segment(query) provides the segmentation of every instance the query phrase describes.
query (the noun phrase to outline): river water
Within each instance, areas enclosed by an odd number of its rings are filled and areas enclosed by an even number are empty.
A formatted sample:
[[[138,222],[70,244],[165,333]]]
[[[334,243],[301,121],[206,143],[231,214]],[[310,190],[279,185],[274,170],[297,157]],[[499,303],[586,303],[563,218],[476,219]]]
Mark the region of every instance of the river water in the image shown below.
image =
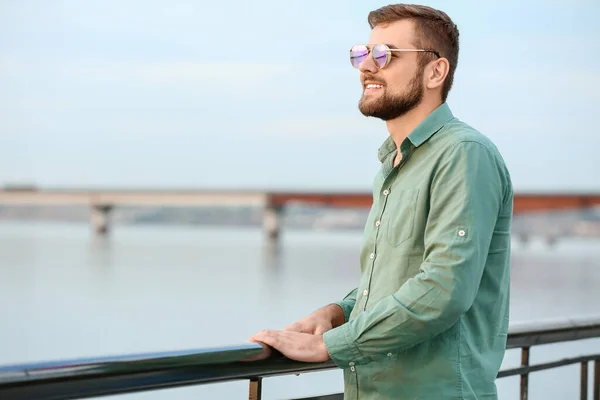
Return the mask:
[[[0,228],[0,364],[115,354],[160,351],[239,344],[257,331],[266,328],[281,328],[324,304],[340,298],[357,285],[359,274],[357,263],[361,238],[360,231],[329,232],[285,230],[277,249],[264,244],[261,230],[252,228],[145,226],[116,226],[107,238],[94,237],[86,224],[12,223],[2,222]],[[522,321],[600,314],[600,241],[569,240],[550,247],[534,241],[526,246],[515,243],[513,248],[511,320]],[[328,371],[297,376],[268,378],[263,383],[263,399],[283,399],[342,391],[341,371]],[[579,365],[534,373],[530,378],[530,400],[542,400],[579,398]],[[109,397],[117,399],[247,399],[248,384],[244,381],[156,391]],[[532,364],[567,357],[591,350],[600,353],[600,340],[589,340],[578,343],[533,347],[531,353]],[[497,380],[501,399],[518,399],[519,379],[511,377]],[[518,366],[520,353],[515,350],[507,352],[503,368]]]

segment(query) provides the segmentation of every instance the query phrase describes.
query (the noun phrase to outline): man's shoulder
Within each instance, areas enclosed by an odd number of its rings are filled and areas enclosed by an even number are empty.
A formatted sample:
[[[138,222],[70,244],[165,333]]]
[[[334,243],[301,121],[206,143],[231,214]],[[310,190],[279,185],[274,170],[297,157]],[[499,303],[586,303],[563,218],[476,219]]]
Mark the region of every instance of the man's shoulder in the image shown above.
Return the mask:
[[[440,131],[441,135],[438,135],[437,145],[442,147],[446,150],[460,146],[465,146],[470,143],[474,143],[478,144],[482,151],[486,151],[497,157],[499,161],[504,162],[502,155],[494,142],[487,136],[477,129],[467,123],[456,118],[452,118]]]

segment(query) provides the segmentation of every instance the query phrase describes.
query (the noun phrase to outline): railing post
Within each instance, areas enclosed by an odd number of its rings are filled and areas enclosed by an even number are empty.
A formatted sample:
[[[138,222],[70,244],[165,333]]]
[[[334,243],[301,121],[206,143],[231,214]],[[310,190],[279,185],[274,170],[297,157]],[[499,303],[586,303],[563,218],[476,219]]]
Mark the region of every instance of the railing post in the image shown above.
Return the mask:
[[[249,384],[249,400],[261,400],[262,384],[262,378],[251,378]]]
[[[587,400],[588,396],[588,362],[582,362],[581,365],[581,373],[580,392],[580,396],[581,400]]]
[[[525,372],[524,374],[521,374],[520,385],[520,394],[521,392],[520,399],[523,400],[527,400],[528,396],[528,377],[529,373]],[[529,346],[522,348],[521,361],[521,367],[529,367]]]
[[[594,362],[594,400],[600,400],[600,360],[596,359]]]

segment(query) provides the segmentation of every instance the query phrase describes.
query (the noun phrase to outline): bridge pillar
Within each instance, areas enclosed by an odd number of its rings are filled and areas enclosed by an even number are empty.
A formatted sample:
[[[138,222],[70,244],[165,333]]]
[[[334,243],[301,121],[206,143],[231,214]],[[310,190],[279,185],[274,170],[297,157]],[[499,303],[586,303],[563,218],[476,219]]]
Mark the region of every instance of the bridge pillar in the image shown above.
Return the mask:
[[[97,205],[92,205],[92,216],[91,216],[93,228],[96,234],[103,235],[108,234],[109,224],[109,214],[113,207],[112,205],[99,205],[95,204]]]
[[[283,208],[282,206],[271,204],[267,204],[263,212],[263,227],[266,239],[273,242],[277,241],[280,235],[281,223],[281,216]]]

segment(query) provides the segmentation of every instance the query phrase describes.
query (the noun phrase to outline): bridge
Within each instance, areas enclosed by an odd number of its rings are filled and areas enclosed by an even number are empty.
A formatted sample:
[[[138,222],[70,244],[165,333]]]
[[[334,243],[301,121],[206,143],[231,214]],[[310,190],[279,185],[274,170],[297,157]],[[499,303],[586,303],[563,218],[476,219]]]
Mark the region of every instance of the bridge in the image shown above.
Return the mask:
[[[106,234],[109,229],[109,213],[116,206],[253,206],[264,207],[263,225],[266,236],[270,239],[276,239],[280,233],[280,218],[283,208],[288,204],[294,203],[337,208],[366,208],[372,205],[372,193],[368,192],[283,191],[239,190],[179,190],[137,189],[133,190],[119,189],[56,189],[20,188],[0,188],[0,205],[87,205],[91,207],[92,213],[91,221],[97,234]],[[600,193],[560,193],[556,192],[534,193],[521,192],[515,194],[514,207],[514,214],[536,211],[579,209],[589,208],[600,204]]]

